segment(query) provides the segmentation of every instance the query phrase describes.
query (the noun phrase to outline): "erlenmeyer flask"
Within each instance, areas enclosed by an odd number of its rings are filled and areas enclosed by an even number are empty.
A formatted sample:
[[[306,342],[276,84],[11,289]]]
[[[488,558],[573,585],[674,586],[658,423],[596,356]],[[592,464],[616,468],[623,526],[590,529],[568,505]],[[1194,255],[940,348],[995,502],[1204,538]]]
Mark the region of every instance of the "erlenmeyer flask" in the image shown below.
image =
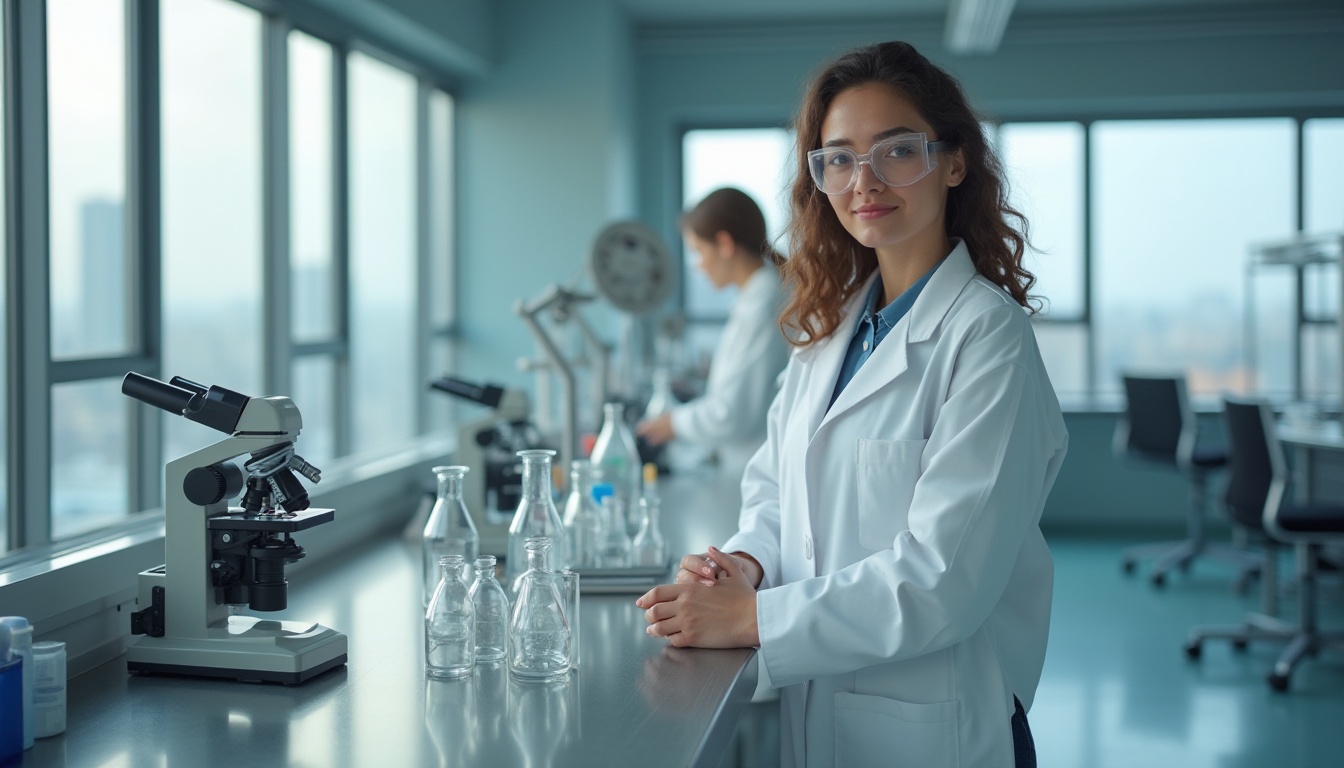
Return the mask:
[[[506,589],[512,596],[517,594],[517,581],[528,567],[525,543],[529,537],[544,536],[552,542],[552,562],[557,567],[568,567],[565,557],[565,535],[562,521],[552,499],[551,464],[555,450],[524,450],[517,453],[523,463],[522,488],[521,500],[509,529],[508,553],[505,564]]]
[[[468,470],[467,466],[437,466],[432,468],[438,482],[437,498],[425,526],[423,533],[423,562],[424,584],[422,603],[427,606],[431,596],[440,578],[439,559],[450,554],[460,556],[466,564],[474,562],[478,552],[479,537],[465,504],[463,496],[464,485],[463,478]]]
[[[561,678],[569,671],[570,629],[564,610],[564,602],[554,573],[547,567],[547,553],[553,545],[547,537],[536,536],[526,539],[528,570],[521,576],[510,628],[509,665],[511,674],[525,679],[546,680]]]
[[[441,577],[425,616],[425,643],[426,671],[431,677],[452,678],[471,674],[475,661],[475,627],[473,606],[462,578],[464,562],[460,556],[450,555],[439,560]]]

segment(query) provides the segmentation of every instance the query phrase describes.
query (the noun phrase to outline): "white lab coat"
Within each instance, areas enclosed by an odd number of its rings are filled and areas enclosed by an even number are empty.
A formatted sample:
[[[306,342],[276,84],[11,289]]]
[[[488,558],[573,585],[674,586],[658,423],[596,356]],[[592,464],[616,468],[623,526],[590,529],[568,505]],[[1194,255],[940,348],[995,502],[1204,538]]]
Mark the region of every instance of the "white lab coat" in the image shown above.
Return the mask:
[[[740,473],[765,439],[767,413],[777,389],[778,376],[789,360],[790,348],[778,325],[784,295],[777,269],[766,263],[754,272],[743,285],[733,306],[711,361],[706,387],[702,396],[670,410],[672,425],[677,438],[718,449],[723,472]]]
[[[1030,708],[1044,660],[1052,595],[1053,562],[1037,523],[1067,448],[1067,433],[1027,316],[1007,294],[975,272],[965,245],[959,242],[920,295],[828,410],[828,404],[867,288],[856,292],[835,335],[794,353],[769,414],[769,437],[745,470],[740,530],[722,549],[753,554],[766,574],[756,601],[761,661],[781,695],[784,764],[810,766],[1012,766],[1013,694]]]

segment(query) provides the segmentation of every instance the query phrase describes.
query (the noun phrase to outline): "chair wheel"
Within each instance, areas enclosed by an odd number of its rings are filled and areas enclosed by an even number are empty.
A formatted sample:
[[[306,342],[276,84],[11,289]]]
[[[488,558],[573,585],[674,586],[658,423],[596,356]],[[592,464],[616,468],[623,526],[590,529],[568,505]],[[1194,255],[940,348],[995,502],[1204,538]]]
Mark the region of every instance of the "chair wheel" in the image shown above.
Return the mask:
[[[1287,676],[1283,676],[1276,673],[1272,673],[1267,677],[1267,681],[1271,689],[1278,692],[1284,692],[1288,690],[1289,684],[1289,680]]]
[[[1202,642],[1195,640],[1187,642],[1184,646],[1184,652],[1187,658],[1191,660],[1200,660],[1202,653]]]
[[[1240,652],[1244,652],[1247,650],[1249,643],[1245,640],[1236,639],[1232,641],[1231,645],[1234,650]]]
[[[1128,559],[1122,560],[1122,569],[1125,574],[1132,574],[1134,571],[1136,566],[1135,561]]]
[[[1153,575],[1150,579],[1154,587],[1163,587],[1166,581],[1165,574],[1160,572]]]

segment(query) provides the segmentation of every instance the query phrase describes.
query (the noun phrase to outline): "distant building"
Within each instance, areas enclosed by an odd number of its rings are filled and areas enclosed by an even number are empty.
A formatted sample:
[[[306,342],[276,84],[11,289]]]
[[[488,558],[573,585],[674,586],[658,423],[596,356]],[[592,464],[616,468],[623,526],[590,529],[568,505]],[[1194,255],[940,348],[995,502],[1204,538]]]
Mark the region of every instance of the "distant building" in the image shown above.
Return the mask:
[[[119,201],[106,199],[88,199],[80,205],[80,310],[77,314],[83,324],[80,348],[95,354],[122,351],[127,341],[127,274],[125,252],[123,203]]]

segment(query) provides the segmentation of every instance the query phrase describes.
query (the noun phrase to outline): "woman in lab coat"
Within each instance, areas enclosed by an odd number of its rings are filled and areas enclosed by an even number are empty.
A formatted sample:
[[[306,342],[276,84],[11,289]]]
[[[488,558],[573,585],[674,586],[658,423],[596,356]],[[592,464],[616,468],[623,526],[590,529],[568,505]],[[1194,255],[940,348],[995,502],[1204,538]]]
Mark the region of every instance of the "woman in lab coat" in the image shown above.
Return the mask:
[[[758,659],[780,691],[785,764],[813,766],[1035,766],[1035,754],[1024,711],[1032,702],[1046,651],[1054,567],[1038,521],[1068,444],[1064,424],[1029,322],[1027,291],[1035,279],[1022,267],[1025,223],[1007,204],[1001,169],[957,82],[905,43],[884,43],[841,56],[812,81],[797,119],[798,175],[792,189],[791,258],[783,269],[796,288],[784,318],[807,335],[797,345],[769,413],[768,438],[745,470],[739,532],[721,548],[683,558],[675,584],[660,586],[639,598],[652,634],[681,647],[760,647]]]
[[[717,449],[723,471],[739,475],[766,437],[766,415],[776,391],[778,376],[789,360],[789,346],[777,324],[785,296],[776,267],[778,257],[768,243],[764,217],[754,200],[739,189],[723,188],[712,192],[681,217],[682,233],[688,247],[699,255],[698,267],[718,291],[732,284],[740,290],[711,361],[704,395],[638,424],[637,433],[655,447],[675,438]]]

